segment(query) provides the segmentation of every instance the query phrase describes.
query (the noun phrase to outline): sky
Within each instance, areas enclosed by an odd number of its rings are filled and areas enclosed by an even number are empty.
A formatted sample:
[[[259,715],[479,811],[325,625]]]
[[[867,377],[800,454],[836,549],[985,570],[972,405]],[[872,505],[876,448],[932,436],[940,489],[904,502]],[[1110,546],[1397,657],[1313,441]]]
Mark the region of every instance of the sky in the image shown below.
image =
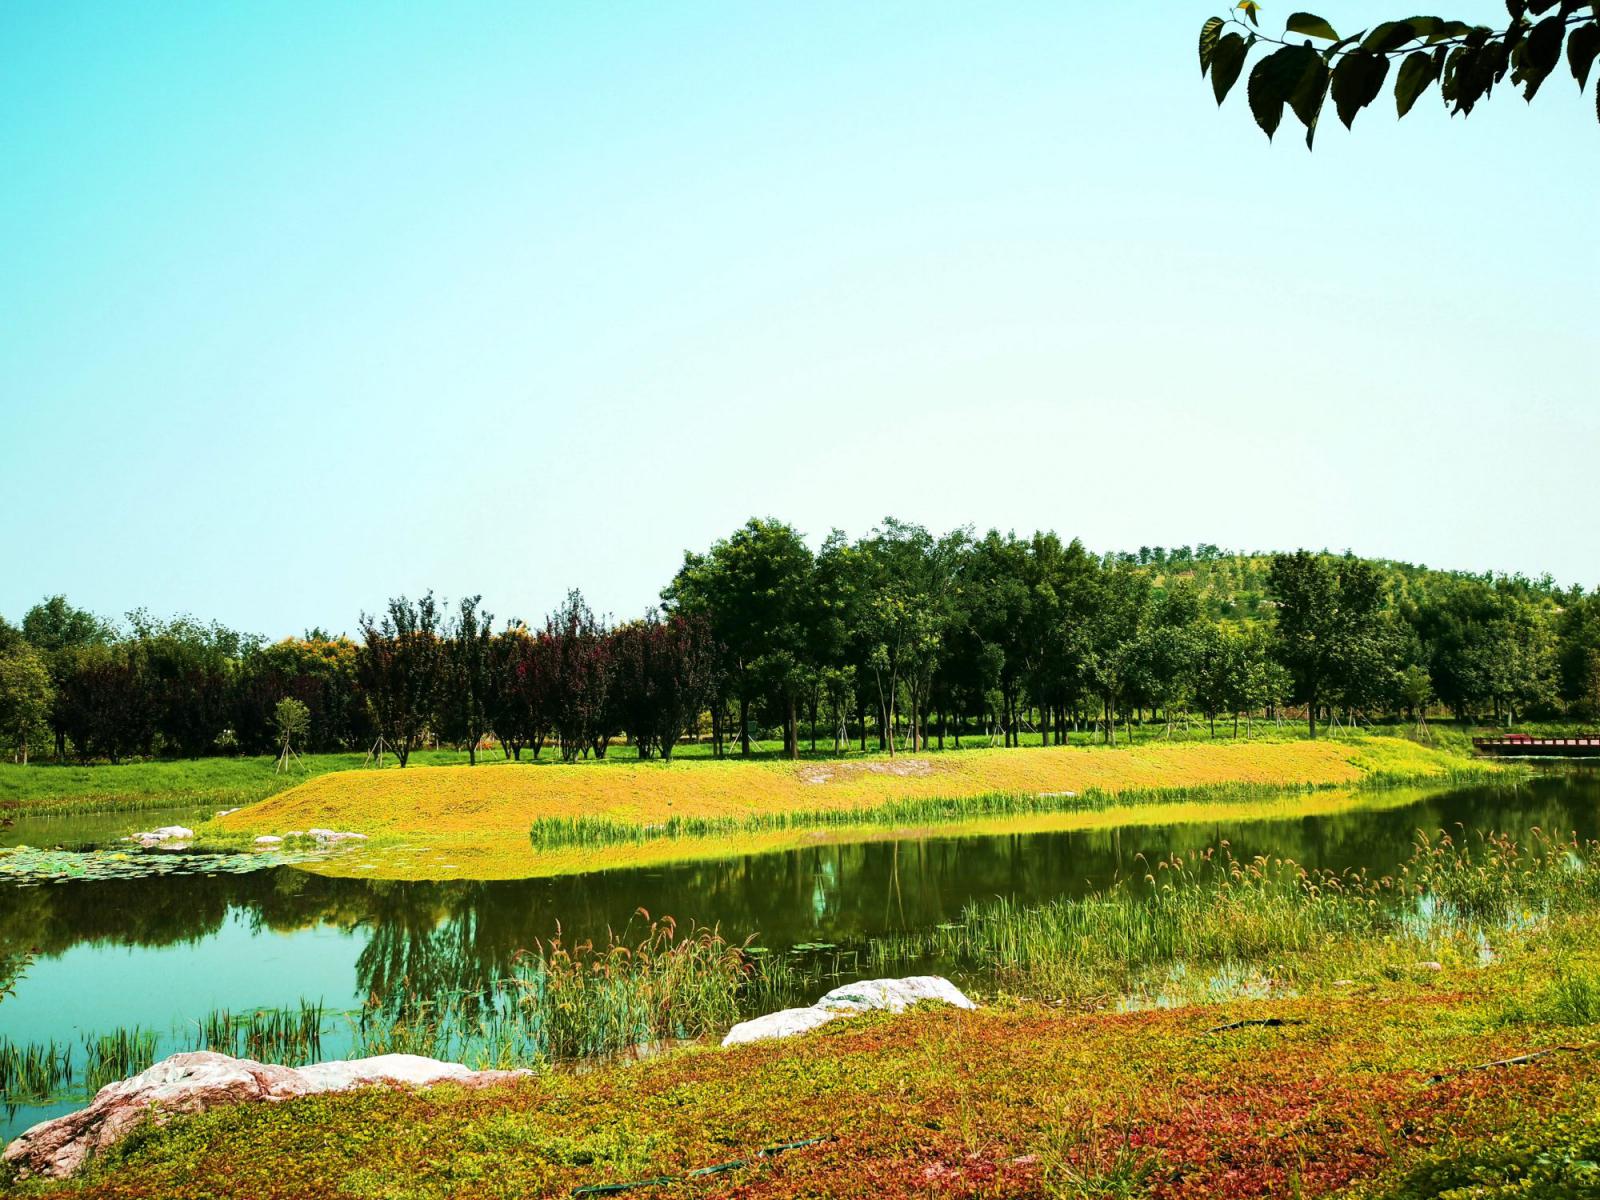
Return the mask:
[[[1329,111],[1310,154],[1292,117],[1269,144],[1237,92],[1219,112],[1194,56],[1198,28],[1215,4],[712,3],[131,5],[14,0],[0,9],[0,505],[10,545],[0,564],[0,615],[57,592],[102,614],[187,612],[271,637],[354,624],[394,593],[481,594],[492,613],[537,619],[577,585],[599,610],[630,617],[652,602],[683,558],[755,515],[781,516],[818,542],[833,526],[860,535],[889,514],[939,529],[1053,529],[1099,550],[1206,542],[1242,549],[1324,547],[1461,569],[1519,571],[1600,586],[1600,374],[1595,319],[1600,290],[1600,125],[1563,66],[1530,106],[1510,89],[1452,121],[1433,93],[1398,124],[1386,95],[1347,133]],[[1386,3],[1327,0],[1319,11],[1345,33],[1403,14]],[[1443,15],[1495,22],[1502,5],[1464,0]]]

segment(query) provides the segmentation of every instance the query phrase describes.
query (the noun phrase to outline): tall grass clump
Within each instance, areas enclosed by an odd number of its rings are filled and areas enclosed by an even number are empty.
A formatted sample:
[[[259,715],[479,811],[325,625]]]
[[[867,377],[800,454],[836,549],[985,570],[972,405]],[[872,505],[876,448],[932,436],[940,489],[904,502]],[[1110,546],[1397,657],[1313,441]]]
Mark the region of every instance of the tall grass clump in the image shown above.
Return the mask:
[[[145,1070],[154,1063],[158,1042],[157,1033],[135,1026],[119,1028],[109,1034],[88,1037],[84,1039],[85,1065],[82,1080],[85,1086],[85,1099],[90,1099],[103,1086]]]
[[[1600,845],[1553,839],[1537,831],[1527,843],[1493,834],[1467,842],[1421,836],[1410,860],[1395,876],[1372,877],[1363,871],[1310,871],[1285,858],[1238,859],[1226,845],[1158,861],[1139,879],[1125,880],[1088,897],[1025,906],[1005,897],[967,904],[959,921],[917,933],[873,940],[870,957],[881,968],[928,961],[954,965],[975,980],[1085,1002],[1142,989],[1161,970],[1204,967],[1243,982],[1251,965],[1316,964],[1317,956],[1339,951],[1349,958],[1387,946],[1415,960],[1424,949],[1451,941],[1475,947],[1484,936],[1516,929],[1558,911],[1580,911],[1600,903]]]
[[[1423,782],[1435,784],[1481,780],[1489,768],[1471,765],[1425,776],[1395,772],[1376,772],[1356,784],[1221,783],[1198,786],[1113,789],[1091,787],[1081,791],[1024,792],[1001,791],[965,796],[908,796],[868,805],[751,812],[732,816],[676,816],[646,824],[601,814],[553,815],[536,818],[528,829],[534,850],[646,843],[657,839],[715,837],[821,827],[934,824],[987,818],[1105,811],[1111,808],[1180,803],[1242,804],[1353,787],[1363,790],[1392,789]]]
[[[314,1061],[320,1056],[323,1024],[323,1005],[302,999],[297,1009],[275,1008],[237,1014],[226,1010],[214,1010],[198,1023],[202,1049],[260,1061],[296,1065]]]
[[[726,940],[716,928],[691,924],[681,933],[671,916],[649,921],[647,933],[636,943],[609,932],[607,945],[565,945],[559,935],[522,958],[514,981],[520,990],[519,1007],[539,1028],[548,1056],[557,1059],[597,1055],[662,1041],[701,1037],[733,1024],[741,1015],[740,995],[753,971],[748,941],[739,944]]]
[[[9,1103],[42,1102],[50,1099],[72,1079],[71,1045],[58,1046],[53,1040],[46,1043],[15,1044],[8,1039],[0,1039],[0,1098]]]

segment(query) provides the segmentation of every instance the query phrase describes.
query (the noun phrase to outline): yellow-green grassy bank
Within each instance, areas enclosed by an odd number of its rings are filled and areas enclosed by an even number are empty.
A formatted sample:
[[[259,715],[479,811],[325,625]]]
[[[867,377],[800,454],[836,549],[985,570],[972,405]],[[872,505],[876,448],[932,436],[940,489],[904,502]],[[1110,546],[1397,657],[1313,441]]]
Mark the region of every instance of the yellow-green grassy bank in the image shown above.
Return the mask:
[[[1346,741],[1241,742],[1146,745],[1134,749],[1036,748],[801,763],[724,761],[681,763],[580,764],[566,767],[441,768],[424,771],[352,771],[323,776],[208,824],[207,835],[236,837],[323,828],[364,833],[368,843],[323,865],[324,871],[384,878],[514,878],[780,849],[818,839],[890,837],[923,824],[914,817],[884,821],[883,810],[912,811],[918,801],[974,799],[987,796],[1062,797],[1061,812],[964,821],[961,832],[1082,827],[1128,819],[1116,806],[1118,796],[1142,801],[1141,819],[1182,820],[1186,809],[1215,812],[1215,804],[1160,804],[1161,798],[1226,791],[1265,810],[1283,804],[1268,789],[1354,789],[1380,782],[1441,780],[1488,768],[1399,738],[1369,737]],[[535,849],[528,832],[539,821],[592,821],[640,833],[637,840]],[[722,825],[717,837],[651,837],[649,831],[675,820]],[[1074,811],[1070,795],[1097,798],[1096,811]]]

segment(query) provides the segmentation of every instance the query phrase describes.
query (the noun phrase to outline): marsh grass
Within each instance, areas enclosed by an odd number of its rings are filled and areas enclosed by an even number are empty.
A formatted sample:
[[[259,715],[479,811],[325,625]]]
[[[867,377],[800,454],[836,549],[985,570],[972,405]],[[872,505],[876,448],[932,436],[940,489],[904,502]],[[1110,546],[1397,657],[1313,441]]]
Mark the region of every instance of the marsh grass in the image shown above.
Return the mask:
[[[292,1065],[315,1061],[321,1054],[321,1038],[324,1021],[323,1004],[302,999],[297,1009],[281,1008],[261,1009],[243,1013],[215,1009],[198,1023],[201,1048],[238,1057]]]
[[[9,1102],[29,1101],[42,1102],[51,1098],[70,1082],[72,1075],[72,1047],[68,1044],[58,1046],[53,1040],[47,1043],[18,1045],[0,1038],[0,1097]]]
[[[324,1018],[322,1004],[301,1000],[297,1008],[262,1009],[243,1014],[214,1011],[200,1021],[190,1022],[165,1038],[156,1031],[134,1026],[116,1028],[105,1034],[88,1034],[82,1040],[82,1060],[75,1063],[72,1045],[50,1042],[18,1044],[0,1037],[0,1104],[44,1103],[65,1098],[74,1088],[87,1101],[104,1085],[141,1072],[153,1064],[159,1054],[191,1050],[209,1050],[265,1062],[300,1065],[320,1058]]]
[[[130,1028],[120,1027],[109,1034],[86,1037],[84,1041],[85,1061],[82,1079],[86,1101],[107,1084],[141,1072],[154,1063],[159,1040],[155,1032],[134,1026]]]
[[[927,961],[956,965],[975,983],[1088,1005],[1131,996],[1162,1003],[1268,994],[1291,985],[1294,977],[1362,963],[1411,963],[1448,945],[1462,958],[1480,958],[1479,945],[1563,912],[1591,911],[1600,901],[1600,845],[1552,838],[1536,831],[1526,843],[1494,834],[1476,838],[1420,837],[1409,861],[1393,876],[1372,877],[1363,871],[1310,871],[1285,858],[1237,859],[1225,843],[1196,854],[1173,856],[1150,865],[1142,878],[1124,880],[1091,896],[1026,906],[1004,897],[968,904],[958,921],[915,933],[873,940],[870,948],[873,965],[884,970]]]
[[[753,812],[736,816],[673,816],[659,822],[643,823],[601,815],[551,816],[536,818],[528,832],[534,850],[640,844],[659,839],[721,837],[796,829],[876,825],[893,826],[946,823],[985,818],[1103,811],[1120,807],[1180,803],[1239,804],[1348,788],[1351,784],[1269,784],[1229,783],[1204,786],[1115,790],[1091,788],[1081,792],[995,792],[971,796],[898,798],[876,805]],[[1397,788],[1423,782],[1434,784],[1482,780],[1485,768],[1466,766],[1445,775],[1417,776],[1394,772],[1374,773],[1357,786],[1360,790]]]

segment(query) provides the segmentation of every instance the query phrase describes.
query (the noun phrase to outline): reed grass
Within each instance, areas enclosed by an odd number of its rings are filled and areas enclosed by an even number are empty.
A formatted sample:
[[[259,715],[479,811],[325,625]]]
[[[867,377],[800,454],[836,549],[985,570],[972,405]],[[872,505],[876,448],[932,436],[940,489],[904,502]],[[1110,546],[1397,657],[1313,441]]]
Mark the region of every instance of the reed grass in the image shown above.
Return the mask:
[[[201,1048],[238,1057],[292,1065],[315,1061],[320,1055],[324,1012],[322,1003],[301,999],[297,1009],[282,1008],[262,1009],[244,1013],[214,1010],[199,1022]]]
[[[895,798],[884,803],[852,808],[817,808],[788,811],[760,811],[734,816],[673,816],[649,825],[598,814],[540,817],[531,824],[528,837],[535,850],[639,844],[659,839],[720,837],[807,828],[875,825],[888,826],[950,823],[983,818],[1105,811],[1113,808],[1182,803],[1243,804],[1291,795],[1306,795],[1353,787],[1347,783],[1315,784],[1222,783],[1204,786],[1113,790],[1092,787],[1083,792],[998,792],[969,796]],[[1392,789],[1421,783],[1444,784],[1482,780],[1486,769],[1468,765],[1442,774],[1419,775],[1396,772],[1373,773],[1354,786],[1360,790]]]
[[[103,1086],[143,1071],[154,1063],[159,1040],[157,1033],[134,1026],[119,1028],[108,1034],[86,1037],[84,1041],[85,1061],[82,1077],[86,1099],[90,1099]]]
[[[958,921],[915,933],[873,939],[868,956],[878,970],[929,961],[959,968],[981,983],[1086,1003],[1181,983],[1214,999],[1220,981],[1241,992],[1272,970],[1281,986],[1291,978],[1346,969],[1363,955],[1380,951],[1387,961],[1413,961],[1447,943],[1466,956],[1496,938],[1559,914],[1600,908],[1600,842],[1563,841],[1537,831],[1525,842],[1494,834],[1478,837],[1420,836],[1409,860],[1395,875],[1375,877],[1364,871],[1310,871],[1285,858],[1235,858],[1225,843],[1196,854],[1159,860],[1141,878],[1124,880],[1092,896],[1025,906],[1005,897],[968,904]]]
[[[45,1101],[55,1095],[72,1077],[72,1048],[70,1044],[58,1046],[53,1040],[43,1044],[32,1043],[19,1045],[0,1038],[0,1097],[8,1102]]]

